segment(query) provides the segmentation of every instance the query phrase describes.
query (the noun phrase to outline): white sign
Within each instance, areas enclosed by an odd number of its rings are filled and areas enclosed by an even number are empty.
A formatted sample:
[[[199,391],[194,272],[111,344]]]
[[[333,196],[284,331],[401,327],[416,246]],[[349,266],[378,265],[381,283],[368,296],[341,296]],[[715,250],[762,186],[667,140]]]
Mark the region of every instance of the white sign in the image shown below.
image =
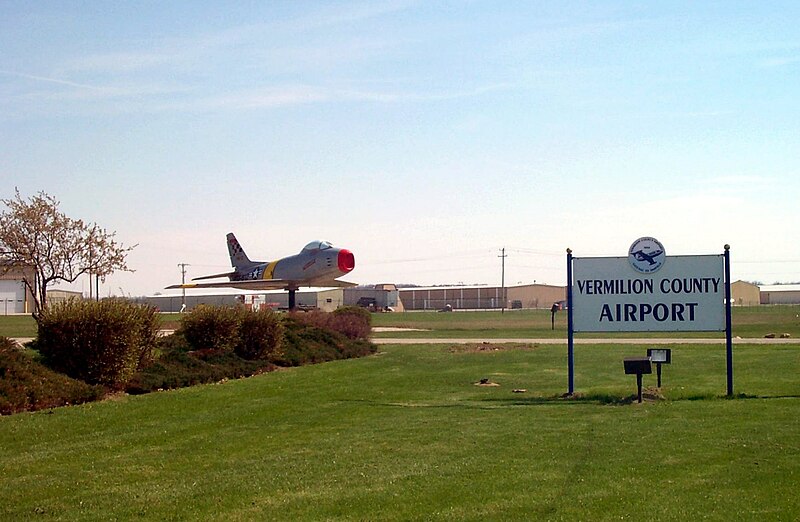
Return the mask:
[[[724,331],[726,325],[724,299],[724,255],[688,256],[653,256],[654,249],[647,251],[645,257],[654,257],[659,264],[657,271],[647,272],[637,269],[631,258],[635,252],[633,245],[628,257],[573,258],[572,302],[574,332],[700,331]],[[639,265],[650,265],[644,258]]]

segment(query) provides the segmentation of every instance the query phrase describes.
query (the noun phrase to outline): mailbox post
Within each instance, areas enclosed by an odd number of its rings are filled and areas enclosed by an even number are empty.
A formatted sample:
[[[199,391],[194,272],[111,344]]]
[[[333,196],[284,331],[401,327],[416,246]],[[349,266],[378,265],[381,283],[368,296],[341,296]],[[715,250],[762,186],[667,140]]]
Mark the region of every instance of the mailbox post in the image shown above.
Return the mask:
[[[661,364],[671,364],[671,349],[649,348],[647,351],[648,358],[654,363],[656,363],[657,375],[657,384],[658,388],[661,388],[662,382],[661,375],[662,377],[662,371]]]
[[[637,390],[638,402],[642,404],[642,374],[651,374],[652,372],[651,362],[649,358],[645,357],[624,358],[624,368],[626,374],[635,374],[637,377]]]

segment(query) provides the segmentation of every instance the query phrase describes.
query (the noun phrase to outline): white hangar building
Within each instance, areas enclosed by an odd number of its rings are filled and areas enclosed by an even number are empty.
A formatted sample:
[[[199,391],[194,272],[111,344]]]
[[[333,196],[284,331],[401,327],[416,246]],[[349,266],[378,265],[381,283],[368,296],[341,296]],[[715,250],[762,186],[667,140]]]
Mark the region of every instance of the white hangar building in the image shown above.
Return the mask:
[[[30,268],[14,265],[4,263],[0,268],[0,315],[5,315],[31,313],[33,312],[34,304],[33,296],[27,290],[22,278],[27,277],[31,280],[33,279],[33,272]]]

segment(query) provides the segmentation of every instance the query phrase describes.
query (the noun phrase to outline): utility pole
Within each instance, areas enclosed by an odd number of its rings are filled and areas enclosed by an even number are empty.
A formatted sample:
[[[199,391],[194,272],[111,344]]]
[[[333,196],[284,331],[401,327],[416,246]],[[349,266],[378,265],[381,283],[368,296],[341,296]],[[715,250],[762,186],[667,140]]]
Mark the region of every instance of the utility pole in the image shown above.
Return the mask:
[[[182,278],[182,286],[185,285],[186,267],[191,265],[185,263],[179,263],[178,266],[181,270]],[[181,313],[185,310],[186,305],[185,292],[185,288],[182,288],[182,302]]]
[[[505,275],[505,259],[507,256],[505,253],[505,248],[502,248],[500,257],[501,259],[501,279],[502,295],[501,314],[504,314],[504,311],[506,304]]]

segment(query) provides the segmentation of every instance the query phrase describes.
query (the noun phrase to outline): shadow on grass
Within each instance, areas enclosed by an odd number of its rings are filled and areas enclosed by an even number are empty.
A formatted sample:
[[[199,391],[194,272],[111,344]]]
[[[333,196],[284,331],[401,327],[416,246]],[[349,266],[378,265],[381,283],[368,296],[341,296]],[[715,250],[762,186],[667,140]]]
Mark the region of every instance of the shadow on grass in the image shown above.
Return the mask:
[[[551,405],[571,405],[590,404],[612,406],[622,406],[637,403],[638,399],[637,395],[619,396],[619,395],[600,393],[575,393],[571,396],[566,394],[553,396],[523,397],[503,398],[488,398],[483,400],[491,402],[504,403],[510,406],[529,406],[550,404]],[[647,403],[664,401],[664,397],[647,394],[643,394],[643,402]]]
[[[630,404],[637,401],[637,396],[623,397],[598,394],[579,396],[577,394],[571,397],[559,396],[542,396],[499,398],[471,399],[467,398],[457,401],[416,400],[398,401],[378,401],[366,399],[345,399],[337,402],[360,404],[377,407],[406,408],[474,409],[493,410],[500,408],[526,406],[576,406],[588,404],[607,405],[621,405]]]
[[[576,393],[571,396],[566,395],[515,397],[501,397],[478,399],[466,399],[459,401],[413,400],[399,401],[379,401],[367,399],[345,399],[338,402],[358,404],[377,407],[398,408],[410,408],[473,409],[491,410],[510,407],[595,405],[604,406],[625,406],[638,404],[638,398],[635,394],[624,396],[602,393]],[[662,403],[689,401],[708,401],[794,399],[800,399],[800,395],[756,395],[740,393],[730,397],[714,394],[700,394],[675,398],[666,398],[656,392],[643,392],[643,404],[664,402]]]
[[[622,396],[602,393],[590,393],[584,394],[576,393],[571,396],[566,395],[550,396],[502,398],[487,398],[482,401],[503,404],[510,406],[530,406],[546,404],[592,404],[614,406],[624,406],[639,402],[637,395]],[[648,391],[643,393],[643,403],[694,401],[745,400],[800,399],[800,395],[795,394],[777,395],[757,395],[741,393],[729,397],[725,395],[713,394],[699,394],[682,397],[668,398],[657,392]]]

